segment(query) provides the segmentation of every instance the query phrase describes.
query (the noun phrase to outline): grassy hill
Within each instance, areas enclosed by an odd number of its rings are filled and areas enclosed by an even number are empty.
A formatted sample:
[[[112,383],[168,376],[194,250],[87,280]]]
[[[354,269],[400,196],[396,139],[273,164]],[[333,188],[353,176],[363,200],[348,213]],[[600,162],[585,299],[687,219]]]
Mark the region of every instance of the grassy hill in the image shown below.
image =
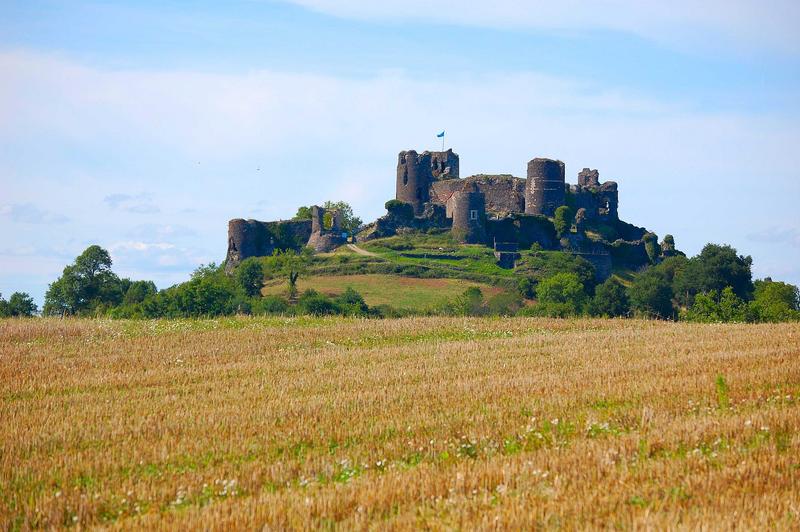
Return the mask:
[[[389,305],[395,308],[422,311],[449,301],[463,293],[469,287],[479,287],[487,298],[504,291],[499,287],[460,279],[442,278],[417,278],[386,274],[355,274],[351,275],[310,275],[300,279],[297,286],[301,292],[307,289],[313,289],[331,297],[341,294],[349,287],[359,292],[369,306]],[[283,295],[286,291],[286,283],[282,280],[273,280],[268,282],[262,291],[263,295]]]

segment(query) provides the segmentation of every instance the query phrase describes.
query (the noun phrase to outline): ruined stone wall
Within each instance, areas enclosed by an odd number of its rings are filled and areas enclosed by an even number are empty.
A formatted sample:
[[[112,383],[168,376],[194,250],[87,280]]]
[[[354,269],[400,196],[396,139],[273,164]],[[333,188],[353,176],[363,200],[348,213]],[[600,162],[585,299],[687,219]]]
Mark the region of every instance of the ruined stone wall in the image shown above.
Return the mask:
[[[563,162],[544,158],[535,158],[528,163],[526,188],[525,193],[525,213],[530,214],[544,215],[550,217],[554,216],[555,210],[565,204],[565,167]]]
[[[523,213],[525,206],[525,180],[509,175],[477,175],[458,180],[436,181],[432,183],[430,197],[432,202],[446,205],[453,194],[461,189],[465,183],[474,183],[479,191],[483,193],[485,197],[486,212],[497,217],[513,213]],[[448,216],[452,216],[452,213],[448,212]]]
[[[578,184],[569,187],[570,196],[567,203],[575,209],[585,209],[586,219],[591,222],[595,221],[612,222],[618,220],[618,184],[610,180],[601,184],[599,180],[599,171],[592,169],[584,168],[578,175]]]
[[[459,179],[459,156],[450,149],[446,151],[442,152],[430,152],[431,160],[431,174],[434,179],[441,180]]]
[[[228,232],[228,248],[226,260],[226,268],[232,268],[241,261],[249,257],[267,256],[272,255],[275,249],[288,250],[286,249],[300,250],[305,246],[311,234],[312,220],[263,222],[254,220],[234,219],[229,221]]]
[[[342,237],[341,224],[341,214],[338,210],[334,210],[331,217],[332,225],[331,230],[326,230],[324,226],[324,221],[326,209],[316,206],[312,206],[312,227],[311,232],[306,245],[318,252],[328,252],[345,243],[345,239]]]

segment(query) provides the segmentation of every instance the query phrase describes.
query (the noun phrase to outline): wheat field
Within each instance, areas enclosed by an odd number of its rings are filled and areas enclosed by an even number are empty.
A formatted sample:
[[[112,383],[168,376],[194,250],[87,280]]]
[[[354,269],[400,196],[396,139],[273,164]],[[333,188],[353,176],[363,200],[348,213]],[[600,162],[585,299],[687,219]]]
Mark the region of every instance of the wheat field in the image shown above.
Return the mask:
[[[749,528],[799,529],[800,520],[800,324],[760,325],[705,325],[627,320],[592,320],[417,318],[384,321],[335,318],[233,318],[191,321],[7,320],[0,322],[0,526],[4,529],[58,528],[161,529],[311,529]]]

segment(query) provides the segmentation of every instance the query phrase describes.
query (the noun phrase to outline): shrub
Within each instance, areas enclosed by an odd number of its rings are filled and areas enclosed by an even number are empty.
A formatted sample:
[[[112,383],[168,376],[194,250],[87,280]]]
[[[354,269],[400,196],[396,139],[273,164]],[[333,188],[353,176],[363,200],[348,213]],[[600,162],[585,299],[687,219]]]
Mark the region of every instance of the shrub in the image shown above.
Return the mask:
[[[579,315],[585,312],[588,297],[579,277],[573,273],[564,272],[555,274],[541,281],[537,286],[537,304],[533,312],[539,315],[545,315],[555,317],[566,317]]]
[[[288,302],[279,296],[271,295],[260,298],[256,298],[252,303],[252,313],[256,315],[283,315],[291,313],[291,308]]]
[[[298,310],[303,314],[318,315],[330,315],[339,313],[339,308],[330,298],[312,289],[308,289],[299,297],[297,305]]]
[[[519,294],[512,292],[502,292],[490,298],[486,301],[486,312],[491,315],[500,316],[513,316],[523,307],[524,303],[523,299]]]
[[[630,305],[625,287],[615,278],[609,278],[603,283],[597,286],[595,292],[591,307],[593,314],[602,316],[611,317],[625,316],[629,313]]]
[[[256,257],[249,257],[240,263],[235,272],[235,279],[237,284],[244,292],[247,296],[251,297],[259,295],[264,281],[264,269],[261,260]]]
[[[770,279],[755,282],[754,300],[750,305],[753,315],[753,319],[758,321],[769,322],[796,321],[800,320],[800,291],[797,286],[781,282],[775,282]]]
[[[369,314],[369,308],[361,295],[351,287],[347,287],[346,290],[335,298],[335,302],[338,307],[340,312],[345,315],[354,315],[363,316]]]
[[[574,215],[572,209],[566,205],[562,205],[555,210],[554,221],[555,230],[558,237],[563,237],[571,231],[572,220],[574,219]]]
[[[661,254],[661,249],[658,243],[658,239],[656,234],[652,233],[646,233],[642,239],[644,243],[646,252],[651,264],[655,264]]]
[[[414,216],[413,206],[411,204],[395,199],[385,202],[385,208],[389,214],[401,220],[411,220]]]

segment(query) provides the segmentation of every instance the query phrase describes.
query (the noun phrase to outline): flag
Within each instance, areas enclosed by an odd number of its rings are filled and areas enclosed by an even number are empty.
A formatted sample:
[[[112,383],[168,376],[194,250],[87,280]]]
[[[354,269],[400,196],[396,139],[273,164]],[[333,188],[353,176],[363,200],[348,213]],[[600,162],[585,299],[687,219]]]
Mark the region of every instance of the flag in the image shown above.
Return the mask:
[[[443,131],[435,136],[437,136],[437,138],[443,138],[445,135],[445,131]]]

